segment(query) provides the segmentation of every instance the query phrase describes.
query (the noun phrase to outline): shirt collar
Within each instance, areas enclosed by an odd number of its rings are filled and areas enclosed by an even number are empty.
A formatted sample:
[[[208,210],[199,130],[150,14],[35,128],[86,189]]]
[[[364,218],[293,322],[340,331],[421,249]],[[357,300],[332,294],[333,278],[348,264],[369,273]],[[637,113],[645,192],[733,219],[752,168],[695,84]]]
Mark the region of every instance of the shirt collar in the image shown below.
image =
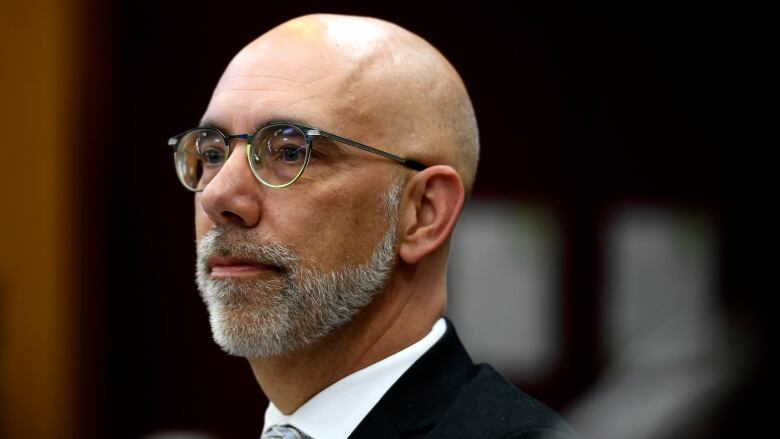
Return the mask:
[[[315,439],[340,439],[347,438],[362,420],[397,380],[409,368],[442,337],[446,329],[445,319],[440,318],[425,337],[406,348],[344,378],[326,388],[313,397],[288,417],[281,412],[271,401],[265,413],[264,432],[272,426],[290,424]]]

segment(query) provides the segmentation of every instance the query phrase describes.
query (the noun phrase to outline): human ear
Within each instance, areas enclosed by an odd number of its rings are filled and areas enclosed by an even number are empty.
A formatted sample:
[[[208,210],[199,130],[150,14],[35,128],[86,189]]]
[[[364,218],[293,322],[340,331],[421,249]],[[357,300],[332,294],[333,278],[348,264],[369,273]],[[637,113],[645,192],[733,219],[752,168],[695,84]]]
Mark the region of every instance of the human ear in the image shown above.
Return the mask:
[[[439,165],[427,168],[413,176],[407,184],[409,197],[406,203],[399,233],[399,256],[406,263],[413,264],[445,245],[453,229],[464,202],[464,189],[460,176],[451,166]]]

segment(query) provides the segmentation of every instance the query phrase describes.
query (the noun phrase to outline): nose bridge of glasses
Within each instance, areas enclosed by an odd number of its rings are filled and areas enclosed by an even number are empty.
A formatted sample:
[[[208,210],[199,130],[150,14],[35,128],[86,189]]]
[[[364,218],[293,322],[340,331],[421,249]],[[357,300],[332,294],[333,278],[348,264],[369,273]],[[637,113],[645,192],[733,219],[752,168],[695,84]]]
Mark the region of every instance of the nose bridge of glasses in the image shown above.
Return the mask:
[[[206,184],[211,184],[212,180],[222,178],[228,178],[228,180],[234,180],[236,176],[235,172],[243,173],[239,169],[247,166],[247,160],[246,155],[242,152],[245,148],[240,144],[236,146],[235,141],[245,141],[248,143],[252,141],[253,135],[249,134],[224,134],[220,133],[226,149],[224,159],[218,166],[214,168],[214,172],[207,178]],[[226,172],[226,168],[230,168],[227,172],[230,176],[226,177]],[[233,157],[235,152],[238,152],[237,157]],[[247,168],[247,172],[251,175],[251,171]],[[239,161],[231,165],[230,162]]]
[[[244,140],[248,142],[251,142],[253,136],[249,134],[237,134],[233,135],[229,134],[222,134],[223,139],[226,149],[226,153],[225,162],[233,155],[234,150],[240,150],[241,148],[237,148],[233,146],[234,141],[239,140]]]
[[[249,134],[236,134],[234,135],[224,135],[224,139],[227,147],[231,149],[231,145],[234,140],[245,140],[250,143],[253,136]]]

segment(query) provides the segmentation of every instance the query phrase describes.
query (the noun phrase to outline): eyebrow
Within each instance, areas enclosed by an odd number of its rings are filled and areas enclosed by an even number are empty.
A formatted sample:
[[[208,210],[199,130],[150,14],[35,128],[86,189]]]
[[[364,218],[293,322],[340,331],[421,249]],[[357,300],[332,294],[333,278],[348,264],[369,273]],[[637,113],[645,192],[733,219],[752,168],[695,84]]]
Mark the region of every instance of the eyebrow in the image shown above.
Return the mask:
[[[264,122],[261,124],[255,124],[255,127],[251,133],[239,133],[252,135],[258,130],[263,127],[273,123],[293,123],[317,129],[321,131],[329,132],[315,127],[310,124],[295,118],[274,118]],[[319,142],[323,142],[328,145],[328,149],[333,149],[338,153],[343,154],[353,149],[341,143],[324,136],[314,136]],[[215,122],[212,119],[202,118],[197,128],[207,128],[216,129],[227,135],[231,134],[229,130],[225,129],[219,124]]]
[[[239,134],[253,134],[261,128],[274,123],[294,123],[296,124],[314,128],[311,124],[295,118],[273,118],[257,124],[253,124],[254,127],[251,132],[241,133]],[[226,134],[232,134],[221,125],[210,119],[203,118],[198,125],[198,128],[209,128],[216,129]]]
[[[218,124],[214,123],[212,120],[208,119],[201,119],[197,126],[199,128],[211,128],[216,129],[220,131],[225,132],[224,128],[223,128]]]

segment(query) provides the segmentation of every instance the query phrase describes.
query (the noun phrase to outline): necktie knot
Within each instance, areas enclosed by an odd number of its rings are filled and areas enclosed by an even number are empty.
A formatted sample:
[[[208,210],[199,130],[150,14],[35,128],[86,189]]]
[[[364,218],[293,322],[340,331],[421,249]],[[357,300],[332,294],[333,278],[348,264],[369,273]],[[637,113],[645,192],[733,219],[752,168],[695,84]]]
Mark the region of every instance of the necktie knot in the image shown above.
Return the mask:
[[[261,439],[313,439],[294,427],[290,425],[274,425],[264,433],[261,437]]]

